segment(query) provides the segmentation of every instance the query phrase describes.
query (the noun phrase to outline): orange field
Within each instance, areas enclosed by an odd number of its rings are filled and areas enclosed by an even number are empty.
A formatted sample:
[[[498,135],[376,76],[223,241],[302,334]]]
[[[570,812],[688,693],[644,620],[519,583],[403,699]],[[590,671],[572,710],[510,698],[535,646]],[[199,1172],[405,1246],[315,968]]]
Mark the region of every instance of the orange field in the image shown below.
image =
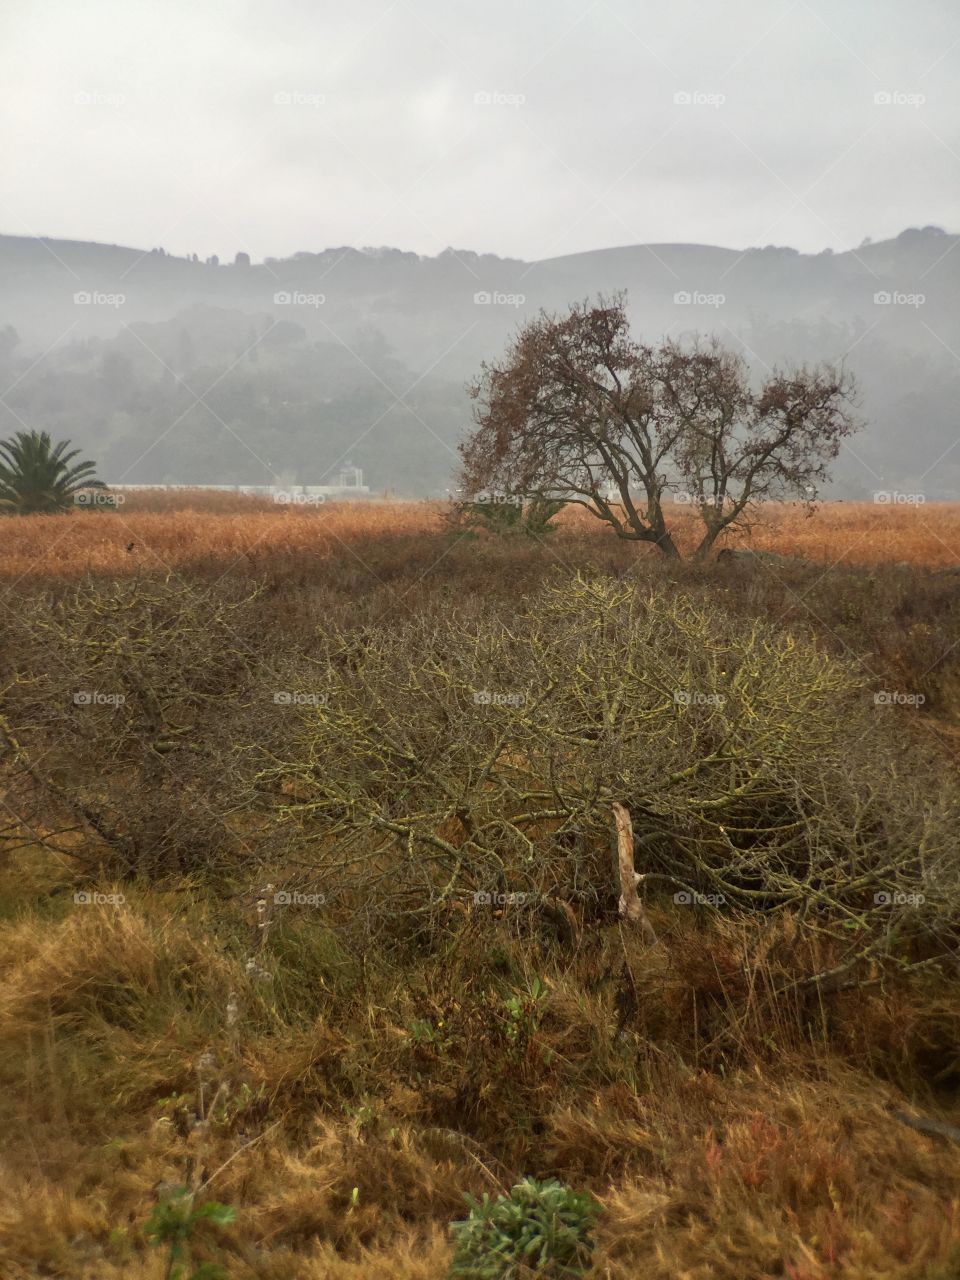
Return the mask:
[[[235,494],[182,494],[132,495],[118,511],[75,511],[65,515],[10,518],[5,522],[0,575],[6,581],[31,576],[74,576],[88,572],[123,575],[138,568],[182,570],[200,564],[223,569],[263,567],[276,558],[309,558],[348,553],[361,542],[442,534],[446,505],[438,502],[364,502],[293,508]],[[768,505],[760,511],[751,530],[728,538],[726,545],[747,546],[831,564],[870,565],[900,561],[936,568],[960,565],[960,504],[934,504],[906,507],[831,502],[809,516],[801,505]],[[582,510],[570,509],[560,517],[555,546],[614,539],[613,532]],[[696,514],[687,507],[668,508],[668,517],[685,551],[694,547],[700,529]],[[638,545],[636,555],[656,555],[649,547]]]

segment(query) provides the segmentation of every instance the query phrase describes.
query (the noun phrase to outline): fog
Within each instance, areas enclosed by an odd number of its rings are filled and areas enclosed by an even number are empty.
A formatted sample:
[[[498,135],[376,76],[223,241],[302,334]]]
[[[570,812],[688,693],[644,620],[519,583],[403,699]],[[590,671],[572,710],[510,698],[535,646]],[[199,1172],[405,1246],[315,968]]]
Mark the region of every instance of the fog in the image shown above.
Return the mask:
[[[759,4],[644,6],[609,3],[453,6],[427,1],[352,5],[144,4],[31,5],[14,1],[1,17],[6,169],[0,207],[0,432],[37,428],[76,440],[112,482],[323,483],[353,461],[373,488],[411,496],[444,494],[454,481],[456,446],[470,420],[465,384],[529,314],[626,288],[638,337],[712,332],[741,349],[757,371],[806,360],[842,361],[859,376],[867,427],[837,463],[834,496],[864,497],[892,488],[948,499],[960,488],[957,275],[960,16],[946,3]]]

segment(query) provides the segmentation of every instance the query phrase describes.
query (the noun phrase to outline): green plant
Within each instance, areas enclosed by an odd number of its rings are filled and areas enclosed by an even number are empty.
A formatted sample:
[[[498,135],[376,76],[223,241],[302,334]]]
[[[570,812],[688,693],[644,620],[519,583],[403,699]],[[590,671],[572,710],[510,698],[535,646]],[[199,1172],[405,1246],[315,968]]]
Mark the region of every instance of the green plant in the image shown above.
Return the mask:
[[[154,1208],[144,1228],[144,1233],[149,1241],[159,1247],[168,1249],[165,1280],[219,1280],[225,1273],[221,1264],[204,1262],[192,1267],[190,1256],[190,1244],[197,1225],[205,1220],[225,1227],[236,1219],[236,1211],[231,1207],[212,1200],[196,1206],[194,1195],[187,1186],[178,1186],[168,1192]],[[190,1264],[191,1268],[188,1273],[184,1264]]]
[[[97,466],[91,461],[70,463],[80,453],[78,449],[66,452],[70,441],[62,441],[54,446],[48,432],[19,432],[11,439],[0,442],[0,508],[20,514],[64,511],[90,495],[82,494],[82,490],[102,490],[107,487],[93,476]]]
[[[523,532],[532,537],[536,537],[555,532],[555,526],[551,523],[554,517],[562,511],[566,503],[558,500],[549,500],[534,498],[525,504],[523,522]]]
[[[469,529],[483,529],[492,534],[501,535],[521,535],[537,538],[555,532],[555,526],[550,522],[563,509],[565,502],[535,498],[528,502],[518,499],[489,496],[483,499],[463,502],[457,509],[457,516],[462,527]]]
[[[417,1018],[411,1021],[408,1028],[409,1033],[415,1044],[423,1044],[440,1045],[442,1039],[431,1021]]]
[[[506,998],[504,1004],[507,1016],[506,1035],[514,1044],[525,1045],[537,1029],[542,1018],[547,995],[544,985],[539,977],[534,977],[525,994]]]
[[[466,1219],[450,1224],[456,1240],[456,1252],[448,1275],[463,1280],[511,1280],[526,1273],[544,1277],[572,1277],[584,1275],[593,1246],[589,1233],[600,1211],[600,1206],[588,1193],[577,1193],[554,1179],[543,1181],[527,1178],[513,1187],[508,1195],[494,1201],[485,1193],[481,1201],[465,1194],[470,1213]]]

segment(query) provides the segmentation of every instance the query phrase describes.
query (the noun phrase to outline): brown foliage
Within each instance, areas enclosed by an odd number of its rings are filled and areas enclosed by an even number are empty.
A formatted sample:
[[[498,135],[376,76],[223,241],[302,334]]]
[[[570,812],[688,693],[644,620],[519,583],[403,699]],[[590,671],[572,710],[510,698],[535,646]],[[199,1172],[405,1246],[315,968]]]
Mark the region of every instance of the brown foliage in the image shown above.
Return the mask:
[[[827,367],[772,372],[759,391],[753,390],[745,361],[715,340],[684,346],[672,339],[654,347],[631,338],[623,294],[574,306],[563,316],[542,315],[524,324],[501,363],[486,365],[473,389],[476,429],[462,446],[464,492],[494,491],[531,499],[569,501],[611,527],[620,539],[650,543],[671,557],[679,554],[664,499],[676,487],[697,510],[704,526],[694,555],[703,557],[723,532],[744,526],[759,503],[788,496],[814,501],[845,438],[858,427],[851,409],[855,388],[850,376]]]

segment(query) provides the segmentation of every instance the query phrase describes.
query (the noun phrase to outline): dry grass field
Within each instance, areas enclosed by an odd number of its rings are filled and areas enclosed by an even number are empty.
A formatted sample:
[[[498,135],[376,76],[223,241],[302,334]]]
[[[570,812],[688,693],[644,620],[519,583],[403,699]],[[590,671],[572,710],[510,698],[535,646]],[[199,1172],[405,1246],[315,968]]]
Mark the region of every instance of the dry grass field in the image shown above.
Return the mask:
[[[78,511],[65,516],[32,516],[5,523],[0,560],[0,579],[95,574],[122,575],[139,566],[151,569],[219,568],[224,571],[339,555],[363,559],[363,547],[390,539],[418,539],[443,532],[443,504],[378,501],[322,504],[315,507],[281,506],[266,499],[200,491],[131,492],[118,510]],[[901,561],[923,568],[960,566],[960,504],[893,506],[863,503],[826,503],[809,516],[804,507],[771,504],[762,509],[752,530],[720,545],[745,546],[813,560],[824,565],[872,566]],[[570,510],[561,516],[551,545],[574,559],[596,547],[607,553],[611,533],[586,512]],[[667,508],[681,547],[689,550],[696,539],[696,515],[687,507]],[[658,555],[647,547],[627,544],[620,549],[626,561]]]
[[[960,565],[960,504],[910,508],[856,504],[766,508],[745,545],[815,562],[776,569],[668,564],[572,513],[546,538],[462,536],[437,504],[371,502],[293,509],[224,494],[132,494],[120,510],[4,519],[0,566],[0,1275],[6,1280],[171,1280],[170,1258],[145,1228],[178,1187],[236,1210],[235,1222],[197,1225],[181,1277],[224,1275],[239,1280],[443,1280],[453,1254],[448,1224],[466,1213],[462,1193],[499,1195],[524,1176],[554,1177],[600,1201],[590,1278],[610,1280],[956,1280],[960,1274],[960,1006],[956,995],[960,905],[960,580],[931,571]],[[607,828],[611,796],[632,804],[653,946],[619,919]],[[453,876],[568,904],[567,915],[472,908],[442,892]],[[726,889],[726,904],[691,906],[674,896],[675,885]],[[926,900],[895,911],[876,903],[897,884]],[[314,906],[274,906],[277,885],[314,894]],[[505,707],[469,696],[470,684],[507,692]],[[693,513],[677,509],[681,544],[692,545]]]

